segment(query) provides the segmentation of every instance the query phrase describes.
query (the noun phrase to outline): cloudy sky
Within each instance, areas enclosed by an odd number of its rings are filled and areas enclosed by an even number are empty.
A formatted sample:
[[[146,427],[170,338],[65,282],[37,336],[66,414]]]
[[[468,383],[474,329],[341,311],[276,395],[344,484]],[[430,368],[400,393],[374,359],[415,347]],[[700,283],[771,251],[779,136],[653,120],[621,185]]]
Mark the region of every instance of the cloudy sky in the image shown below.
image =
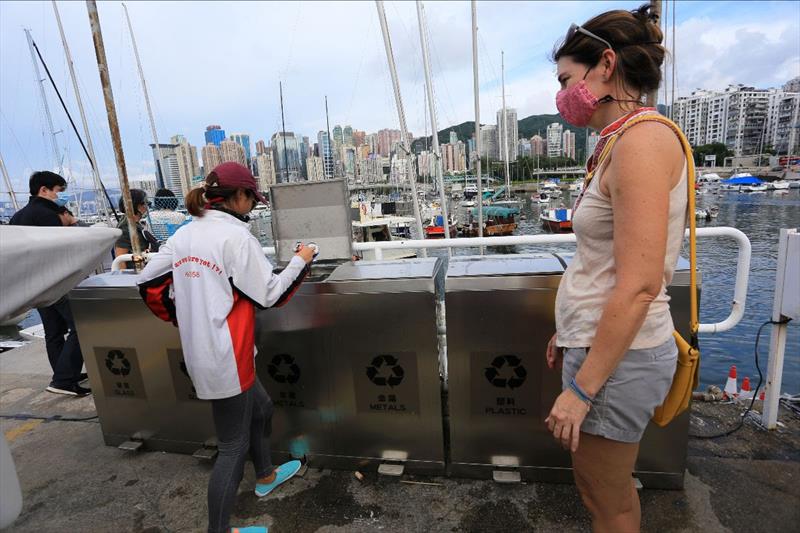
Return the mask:
[[[180,132],[193,144],[202,147],[205,125],[220,124],[228,133],[249,132],[252,141],[267,139],[281,128],[278,83],[283,82],[287,129],[312,137],[325,126],[324,95],[328,96],[331,124],[348,124],[368,132],[399,126],[374,2],[131,2],[128,6],[150,92],[160,141]],[[763,87],[779,86],[800,73],[800,2],[689,2],[679,1],[676,12],[676,92],[682,96],[697,88],[719,89],[732,82]],[[537,113],[554,113],[557,85],[548,55],[571,22],[580,23],[607,9],[638,7],[639,2],[478,2],[481,122],[492,123],[500,104],[500,54],[505,51],[507,101],[523,117]],[[23,29],[29,28],[78,124],[79,118],[51,2],[41,2],[0,2],[0,150],[17,191],[25,191],[30,170],[57,167]],[[430,2],[426,2],[439,128],[475,118],[473,110],[470,3],[457,1]],[[151,134],[129,34],[120,2],[98,3],[129,176],[133,179],[152,175]],[[61,1],[59,7],[78,75],[103,180],[112,186],[118,182],[85,3]],[[426,132],[424,81],[415,6],[413,2],[386,2],[386,12],[399,72],[409,128],[418,137]],[[54,120],[61,161],[78,183],[84,183],[89,166],[51,87],[45,89]]]

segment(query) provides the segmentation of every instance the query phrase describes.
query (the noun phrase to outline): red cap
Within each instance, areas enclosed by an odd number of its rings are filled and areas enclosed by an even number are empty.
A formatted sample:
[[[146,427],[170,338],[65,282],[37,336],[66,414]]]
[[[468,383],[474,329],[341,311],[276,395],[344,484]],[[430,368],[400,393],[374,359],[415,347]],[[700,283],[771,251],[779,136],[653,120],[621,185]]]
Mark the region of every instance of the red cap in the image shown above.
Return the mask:
[[[226,188],[240,188],[250,190],[260,202],[266,204],[267,202],[263,195],[259,192],[256,181],[251,172],[244,166],[235,162],[225,162],[215,167],[212,171],[218,178],[217,184],[209,184],[206,186],[212,188],[216,185]]]

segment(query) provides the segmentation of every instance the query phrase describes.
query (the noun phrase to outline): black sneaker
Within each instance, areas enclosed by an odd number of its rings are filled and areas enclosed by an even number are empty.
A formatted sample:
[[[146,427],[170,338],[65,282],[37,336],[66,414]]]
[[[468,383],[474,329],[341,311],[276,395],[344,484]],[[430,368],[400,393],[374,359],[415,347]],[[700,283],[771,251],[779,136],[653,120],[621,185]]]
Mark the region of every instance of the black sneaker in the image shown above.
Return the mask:
[[[86,373],[80,373],[78,382],[80,383],[85,381],[88,380],[88,374]]]
[[[46,388],[46,391],[57,394],[76,396],[80,397],[85,396],[91,394],[91,389],[87,388],[81,386],[76,383],[71,385],[58,387],[51,385]]]

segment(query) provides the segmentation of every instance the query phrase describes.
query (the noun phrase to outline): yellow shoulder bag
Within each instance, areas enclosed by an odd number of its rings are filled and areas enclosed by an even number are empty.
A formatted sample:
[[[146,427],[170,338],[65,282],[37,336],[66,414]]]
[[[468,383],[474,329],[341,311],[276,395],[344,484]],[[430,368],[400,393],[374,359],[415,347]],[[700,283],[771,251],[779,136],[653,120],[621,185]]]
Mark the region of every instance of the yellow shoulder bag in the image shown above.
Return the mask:
[[[690,338],[688,342],[675,330],[673,334],[678,350],[678,359],[675,373],[671,387],[662,405],[656,408],[652,421],[660,426],[665,426],[688,408],[693,390],[698,387],[700,354],[697,335],[699,326],[697,292],[696,243],[695,196],[695,168],[692,150],[684,134],[676,124],[660,114],[642,114],[629,120],[606,143],[593,170],[589,172],[585,181],[584,190],[588,187],[589,183],[610,153],[613,146],[623,132],[638,123],[648,121],[660,122],[670,127],[679,138],[687,161],[687,214],[689,219],[690,239]]]

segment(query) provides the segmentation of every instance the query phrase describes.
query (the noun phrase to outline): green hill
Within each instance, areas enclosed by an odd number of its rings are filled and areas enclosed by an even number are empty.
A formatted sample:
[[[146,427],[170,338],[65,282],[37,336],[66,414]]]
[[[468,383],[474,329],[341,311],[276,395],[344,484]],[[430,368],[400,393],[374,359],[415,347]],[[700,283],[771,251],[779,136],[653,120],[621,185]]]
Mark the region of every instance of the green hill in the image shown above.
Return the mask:
[[[529,138],[537,134],[545,138],[547,126],[555,122],[574,132],[576,136],[576,154],[581,161],[584,157],[588,128],[577,128],[566,123],[559,114],[544,114],[540,115],[532,115],[519,120],[518,125],[519,138]],[[457,125],[448,127],[439,131],[438,138],[441,144],[448,143],[450,132],[455,131],[459,140],[466,143],[474,134],[474,121],[468,121]],[[415,139],[411,148],[416,152],[424,150],[426,146],[430,146],[431,136]]]

